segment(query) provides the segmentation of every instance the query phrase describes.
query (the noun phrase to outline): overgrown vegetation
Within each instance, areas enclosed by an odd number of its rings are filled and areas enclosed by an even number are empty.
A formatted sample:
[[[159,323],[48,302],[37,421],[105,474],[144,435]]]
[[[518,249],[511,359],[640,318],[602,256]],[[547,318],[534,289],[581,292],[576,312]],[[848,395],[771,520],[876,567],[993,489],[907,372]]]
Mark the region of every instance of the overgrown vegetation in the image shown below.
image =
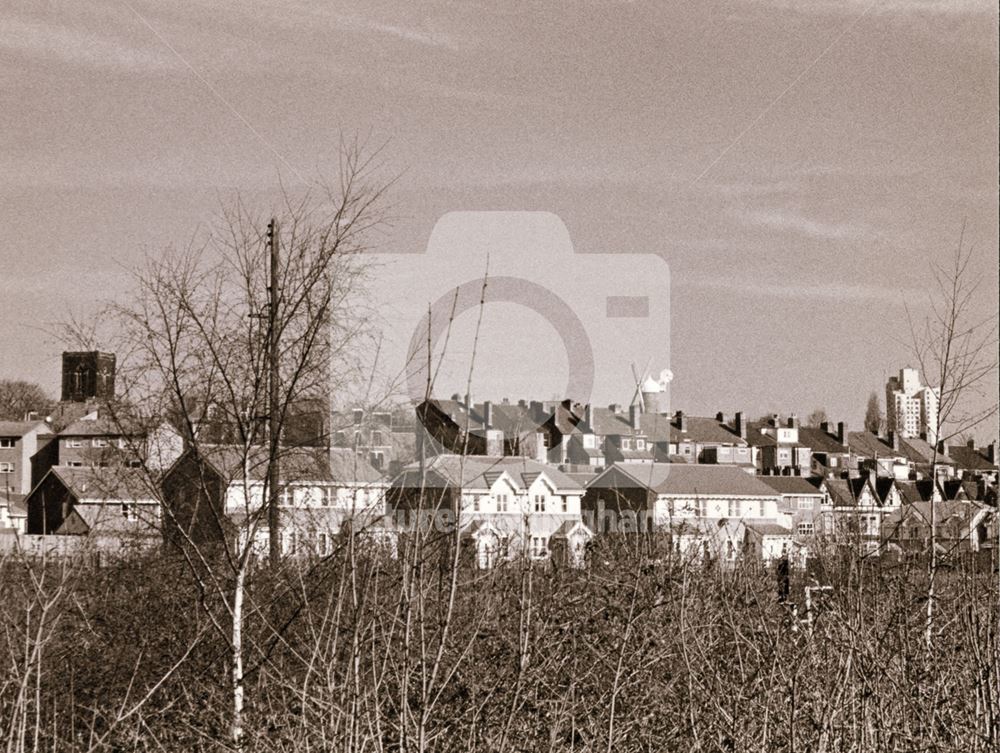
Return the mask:
[[[793,575],[792,599],[799,611],[777,601],[775,574],[753,563],[728,571],[687,563],[654,562],[623,542],[601,539],[585,571],[521,561],[485,573],[463,565],[453,570],[447,539],[404,544],[398,560],[365,553],[348,536],[333,556],[320,560],[287,560],[277,574],[261,565],[247,590],[245,750],[428,750],[983,751],[996,749],[1000,727],[997,591],[988,568],[960,560],[938,575],[938,633],[932,653],[923,639],[926,563],[850,559],[818,563],[810,572]],[[12,556],[0,564],[0,737],[6,751],[232,750],[229,645],[210,625],[211,614],[225,615],[225,597],[198,589],[187,564],[160,553],[107,563],[29,562]],[[803,620],[803,585],[829,583],[833,591],[815,600],[812,629]]]

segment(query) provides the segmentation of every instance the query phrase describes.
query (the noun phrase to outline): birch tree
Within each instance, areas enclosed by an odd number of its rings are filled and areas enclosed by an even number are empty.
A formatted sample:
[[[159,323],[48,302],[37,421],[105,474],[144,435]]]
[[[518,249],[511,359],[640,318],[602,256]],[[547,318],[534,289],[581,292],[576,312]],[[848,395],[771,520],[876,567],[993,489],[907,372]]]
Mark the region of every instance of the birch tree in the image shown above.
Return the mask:
[[[332,392],[347,388],[361,371],[369,329],[364,290],[369,266],[365,256],[374,230],[381,224],[385,187],[373,183],[375,163],[356,148],[344,152],[339,183],[317,189],[296,202],[286,195],[276,212],[253,211],[239,199],[226,211],[218,228],[201,243],[152,257],[135,274],[135,296],[109,307],[114,330],[110,341],[118,355],[119,400],[108,409],[113,417],[126,405],[129,416],[168,417],[181,432],[188,452],[199,459],[210,458],[214,445],[225,444],[239,456],[229,482],[240,481],[245,508],[236,520],[214,506],[206,512],[213,535],[206,538],[185,523],[164,499],[162,523],[195,577],[214,630],[228,648],[231,691],[230,742],[239,749],[245,744],[245,670],[247,614],[267,611],[254,602],[249,587],[260,534],[279,537],[264,501],[277,496],[274,468],[288,450],[283,441],[297,405],[307,400],[328,407]],[[275,219],[280,260],[272,280],[268,226]],[[148,468],[150,487],[159,493],[159,470]],[[251,475],[264,479],[262,496]],[[269,296],[270,286],[277,286],[276,307]],[[329,446],[328,436],[314,438],[320,445]],[[268,378],[274,364],[278,383]],[[329,408],[321,408],[327,427]],[[213,490],[203,488],[206,500]]]
[[[929,312],[920,322],[907,310],[913,353],[925,378],[934,381],[938,402],[937,436],[928,438],[933,442],[932,479],[937,481],[942,451],[949,441],[980,426],[997,415],[997,404],[986,391],[994,386],[997,367],[997,319],[995,302],[984,308],[980,294],[982,279],[971,265],[975,258],[973,247],[966,245],[964,223],[957,248],[949,260],[932,265],[933,288],[929,300]],[[936,500],[931,496],[931,528],[925,631],[926,647],[931,650],[934,644],[935,583],[938,569]]]

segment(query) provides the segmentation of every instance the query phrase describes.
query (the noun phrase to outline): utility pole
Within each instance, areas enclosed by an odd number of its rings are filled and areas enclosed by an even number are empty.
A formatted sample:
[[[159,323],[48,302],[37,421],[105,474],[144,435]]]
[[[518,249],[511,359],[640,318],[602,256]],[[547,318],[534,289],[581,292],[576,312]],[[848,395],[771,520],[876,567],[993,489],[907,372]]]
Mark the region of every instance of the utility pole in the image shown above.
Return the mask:
[[[267,486],[269,491],[268,508],[269,556],[271,567],[276,570],[280,563],[281,552],[279,503],[280,499],[279,445],[280,439],[279,398],[279,343],[278,326],[279,290],[278,286],[280,259],[277,221],[272,218],[268,225],[267,238],[270,259],[268,321],[268,433],[269,449]]]

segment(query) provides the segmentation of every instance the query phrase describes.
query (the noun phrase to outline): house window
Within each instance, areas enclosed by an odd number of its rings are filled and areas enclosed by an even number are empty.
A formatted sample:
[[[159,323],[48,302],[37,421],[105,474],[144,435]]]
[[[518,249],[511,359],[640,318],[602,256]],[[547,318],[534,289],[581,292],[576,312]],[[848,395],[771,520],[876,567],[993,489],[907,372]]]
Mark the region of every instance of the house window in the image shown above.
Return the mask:
[[[67,439],[66,442],[66,448],[81,448],[83,445],[81,440],[77,439]]]
[[[534,535],[530,537],[530,555],[532,558],[539,559],[544,558],[548,556],[548,538],[543,536],[538,536]]]
[[[642,451],[646,449],[646,443],[645,439],[638,438],[640,439],[636,439],[636,449]]]
[[[808,498],[799,498],[797,502],[797,509],[802,510],[809,510],[813,509],[813,501]]]
[[[539,440],[541,447],[548,449],[549,447],[549,437],[547,433],[543,432],[538,433]]]
[[[0,473],[14,473],[15,467],[15,463],[11,462],[2,462],[0,465]]]
[[[92,439],[92,447],[99,448],[104,448],[108,446],[108,439],[96,437]]]
[[[280,489],[279,496],[280,504],[283,506],[290,506],[292,501],[292,497],[291,490],[288,486],[285,486]]]
[[[69,467],[83,467],[83,462],[81,461],[75,461],[71,460],[65,464]]]
[[[125,438],[119,438],[117,441],[117,446],[121,449],[126,449],[128,446],[128,440]]]
[[[568,498],[565,496],[561,496],[561,511],[564,513],[568,512]]]
[[[286,555],[294,554],[296,549],[296,536],[294,531],[282,531],[280,535],[282,553]]]
[[[331,552],[331,540],[330,535],[324,532],[320,532],[317,536],[317,553],[323,556],[329,555]]]
[[[13,448],[15,445],[15,440],[11,438],[0,438],[0,448]]]
[[[596,447],[595,441],[596,437],[592,434],[583,434],[583,446],[588,449],[592,449]]]
[[[384,439],[382,431],[374,431],[372,438],[372,444],[375,446],[380,446],[384,445]]]
[[[621,440],[621,449],[626,450],[632,450],[632,439],[624,436]]]
[[[497,495],[497,507],[498,511],[503,512],[508,512],[508,496],[505,492]]]
[[[121,506],[123,516],[126,520],[130,521],[134,521],[136,518],[136,513],[135,506],[127,502],[123,502]]]
[[[812,536],[814,533],[814,526],[813,522],[809,521],[808,522],[804,521],[797,524],[797,533],[802,536]]]
[[[534,511],[539,513],[544,512],[546,507],[545,502],[545,496],[536,494],[534,497]]]
[[[480,495],[474,495],[472,498],[471,508],[473,512],[480,512],[481,506],[481,499]]]

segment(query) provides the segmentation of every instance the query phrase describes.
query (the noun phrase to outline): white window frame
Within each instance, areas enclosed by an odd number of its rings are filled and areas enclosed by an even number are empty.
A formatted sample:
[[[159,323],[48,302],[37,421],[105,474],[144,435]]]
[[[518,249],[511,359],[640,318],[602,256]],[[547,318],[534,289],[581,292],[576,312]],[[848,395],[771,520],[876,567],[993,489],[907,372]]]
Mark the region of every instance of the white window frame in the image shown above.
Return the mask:
[[[814,509],[814,501],[810,498],[799,498],[797,501],[797,509],[802,510],[810,510]]]
[[[547,509],[547,502],[546,495],[540,494],[535,494],[533,497],[533,512],[538,513],[544,513]]]
[[[78,439],[66,439],[66,447],[75,449],[82,448],[83,444],[82,440]]]
[[[11,461],[0,462],[0,473],[7,473],[12,474],[16,471],[16,466],[15,462]]]
[[[802,521],[797,524],[796,530],[798,535],[803,536],[812,536],[815,532],[815,526],[813,521]]]
[[[531,535],[529,541],[529,556],[533,559],[546,559],[550,554],[548,545],[549,537],[538,535]]]
[[[0,449],[14,449],[17,440],[12,438],[0,438]]]
[[[104,448],[108,447],[108,439],[101,437],[93,437],[91,441],[91,446],[95,448]]]

